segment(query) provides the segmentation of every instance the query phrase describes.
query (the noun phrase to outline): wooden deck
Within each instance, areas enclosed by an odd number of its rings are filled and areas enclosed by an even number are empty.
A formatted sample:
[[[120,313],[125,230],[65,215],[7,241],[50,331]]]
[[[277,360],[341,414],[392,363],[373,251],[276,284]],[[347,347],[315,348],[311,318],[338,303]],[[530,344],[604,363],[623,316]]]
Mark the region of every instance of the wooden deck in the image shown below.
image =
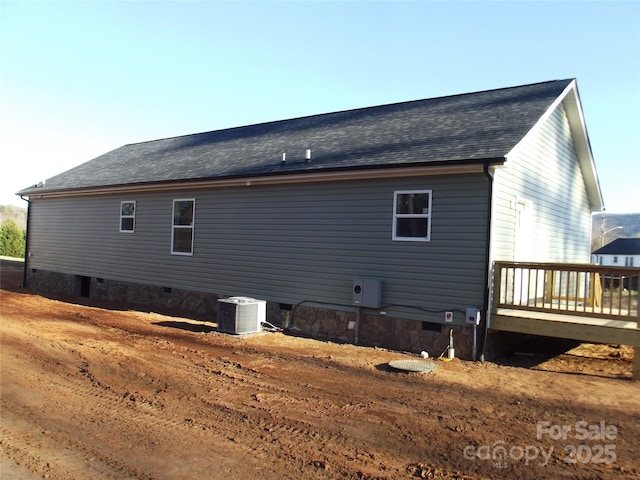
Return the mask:
[[[630,345],[634,347],[633,378],[640,379],[640,320],[637,285],[640,268],[626,268],[602,267],[595,265],[580,265],[497,262],[494,266],[494,276],[491,313],[488,328],[494,330],[570,339],[593,343]]]
[[[640,347],[640,329],[637,329],[635,321],[629,321],[593,318],[576,315],[506,309],[498,309],[497,313],[491,315],[489,328],[496,330],[547,336],[552,337],[572,339],[592,343],[622,344]]]

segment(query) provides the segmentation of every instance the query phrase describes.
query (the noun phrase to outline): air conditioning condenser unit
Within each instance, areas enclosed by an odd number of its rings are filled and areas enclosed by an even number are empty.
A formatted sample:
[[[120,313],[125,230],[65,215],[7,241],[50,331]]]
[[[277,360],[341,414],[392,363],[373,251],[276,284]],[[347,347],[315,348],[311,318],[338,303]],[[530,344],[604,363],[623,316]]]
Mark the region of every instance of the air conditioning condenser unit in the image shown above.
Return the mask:
[[[266,319],[266,301],[247,297],[231,297],[218,300],[218,330],[226,333],[239,334],[244,334],[257,332],[261,331],[261,325]]]

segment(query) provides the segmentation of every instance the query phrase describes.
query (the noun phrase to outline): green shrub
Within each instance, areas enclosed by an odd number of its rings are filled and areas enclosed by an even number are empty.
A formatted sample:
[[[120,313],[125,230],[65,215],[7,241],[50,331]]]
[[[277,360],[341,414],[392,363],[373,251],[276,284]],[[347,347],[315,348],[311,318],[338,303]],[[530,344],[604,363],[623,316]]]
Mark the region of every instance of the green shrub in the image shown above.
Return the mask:
[[[0,227],[0,255],[19,258],[23,258],[25,253],[26,231],[19,227],[14,220],[9,219],[4,221]]]

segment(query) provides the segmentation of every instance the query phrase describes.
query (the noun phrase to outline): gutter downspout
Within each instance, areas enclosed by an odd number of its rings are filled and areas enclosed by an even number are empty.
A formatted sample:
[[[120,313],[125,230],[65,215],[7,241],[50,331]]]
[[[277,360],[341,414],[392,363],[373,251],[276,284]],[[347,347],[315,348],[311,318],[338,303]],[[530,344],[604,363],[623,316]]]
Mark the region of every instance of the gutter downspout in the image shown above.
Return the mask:
[[[482,319],[484,326],[480,340],[481,345],[480,352],[480,361],[484,362],[485,356],[485,347],[488,328],[488,315],[490,304],[490,299],[491,283],[490,278],[492,266],[489,264],[491,258],[492,222],[493,196],[493,174],[489,171],[490,166],[490,162],[484,162],[483,171],[488,180],[488,206],[486,223],[487,227],[486,239],[485,264],[485,279],[486,283],[483,301],[483,314]],[[477,357],[472,360],[477,360]]]
[[[31,204],[30,200],[22,196],[19,197],[23,200],[27,202],[27,216],[26,220],[25,243],[24,263],[23,272],[23,277],[22,288],[26,288],[27,284],[28,259],[29,257],[29,243],[30,221],[30,212]]]

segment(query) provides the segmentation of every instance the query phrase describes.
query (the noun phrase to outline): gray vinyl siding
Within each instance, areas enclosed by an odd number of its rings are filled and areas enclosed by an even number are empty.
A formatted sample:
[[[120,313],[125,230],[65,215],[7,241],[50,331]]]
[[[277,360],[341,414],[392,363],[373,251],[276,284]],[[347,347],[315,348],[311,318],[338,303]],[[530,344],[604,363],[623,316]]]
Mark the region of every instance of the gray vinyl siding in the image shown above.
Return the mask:
[[[32,200],[29,268],[204,292],[226,296],[244,295],[277,302],[295,304],[303,300],[350,305],[353,279],[361,276],[383,279],[383,304],[399,304],[435,310],[461,309],[482,304],[484,279],[488,180],[481,174],[459,176],[442,176],[381,180],[306,183],[294,185],[252,186],[150,193],[37,199]],[[392,240],[394,190],[433,190],[431,242],[404,242]],[[173,199],[195,198],[195,230],[193,256],[178,256],[170,254]],[[119,209],[121,200],[136,200],[135,233],[119,233]],[[410,309],[398,309],[388,314],[441,322],[442,314],[428,314]]]
[[[590,262],[590,217],[591,213],[583,176],[577,158],[568,121],[564,107],[561,103],[541,126],[536,127],[508,160],[508,167],[502,167],[496,170],[494,188],[493,240],[492,259],[509,261],[514,259],[515,203],[519,198],[532,202],[533,227],[531,243],[533,247],[529,261],[546,262]]]

